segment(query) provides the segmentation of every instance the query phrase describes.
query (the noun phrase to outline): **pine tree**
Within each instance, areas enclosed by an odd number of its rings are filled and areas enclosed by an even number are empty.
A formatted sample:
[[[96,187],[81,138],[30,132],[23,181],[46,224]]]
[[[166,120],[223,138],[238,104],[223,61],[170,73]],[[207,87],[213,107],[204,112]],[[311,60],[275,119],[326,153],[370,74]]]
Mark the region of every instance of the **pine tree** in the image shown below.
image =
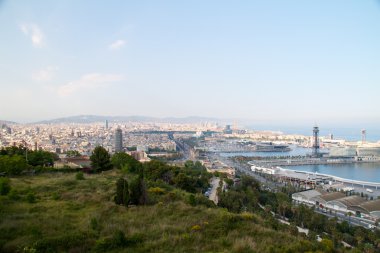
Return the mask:
[[[116,190],[115,203],[119,205],[121,205],[128,206],[130,198],[129,193],[129,189],[127,180],[123,178],[119,178],[116,184]]]
[[[145,205],[147,202],[147,197],[146,186],[142,176],[140,175],[133,180],[130,185],[130,201],[132,204],[139,205]]]
[[[91,167],[97,172],[101,171],[106,170],[112,169],[112,165],[110,159],[110,155],[106,149],[100,146],[97,146],[93,151],[91,156],[90,157],[91,163]]]

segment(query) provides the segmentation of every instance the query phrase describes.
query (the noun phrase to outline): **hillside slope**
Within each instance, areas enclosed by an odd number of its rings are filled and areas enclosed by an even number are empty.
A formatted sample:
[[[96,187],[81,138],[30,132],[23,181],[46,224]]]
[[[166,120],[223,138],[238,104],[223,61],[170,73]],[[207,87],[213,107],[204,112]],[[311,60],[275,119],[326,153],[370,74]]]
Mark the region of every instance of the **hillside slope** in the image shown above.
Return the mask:
[[[122,175],[117,169],[99,174],[85,176],[85,180],[76,180],[74,174],[43,174],[32,177],[19,177],[10,179],[13,191],[7,196],[0,196],[0,252],[165,252],[301,252],[305,250],[316,250],[321,247],[299,235],[292,235],[290,227],[278,225],[274,228],[271,223],[257,215],[248,213],[233,214],[221,208],[210,208],[202,205],[192,206],[186,202],[188,193],[177,189],[160,192],[154,205],[126,207],[114,205],[115,182]]]

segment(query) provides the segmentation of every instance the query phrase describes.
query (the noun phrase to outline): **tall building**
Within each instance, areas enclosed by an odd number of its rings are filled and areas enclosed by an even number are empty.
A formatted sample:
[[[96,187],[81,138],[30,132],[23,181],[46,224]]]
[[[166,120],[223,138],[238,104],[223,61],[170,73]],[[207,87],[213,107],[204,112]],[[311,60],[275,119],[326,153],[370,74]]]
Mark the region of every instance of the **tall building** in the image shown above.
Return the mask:
[[[224,130],[223,131],[224,134],[232,134],[232,132],[231,125],[226,125]]]
[[[362,134],[362,144],[366,143],[366,130],[364,129],[363,128],[361,132]]]
[[[108,129],[109,125],[108,123],[108,120],[105,120],[105,129],[109,130]]]
[[[119,128],[117,128],[115,132],[115,152],[119,152],[123,150],[123,143],[122,130]]]

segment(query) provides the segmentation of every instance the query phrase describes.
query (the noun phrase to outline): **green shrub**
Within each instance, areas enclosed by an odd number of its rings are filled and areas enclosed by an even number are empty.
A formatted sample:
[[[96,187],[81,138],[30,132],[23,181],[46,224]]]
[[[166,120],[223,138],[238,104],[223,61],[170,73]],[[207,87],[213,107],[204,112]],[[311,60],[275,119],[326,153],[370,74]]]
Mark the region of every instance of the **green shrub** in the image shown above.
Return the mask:
[[[96,218],[92,218],[90,221],[90,225],[91,229],[96,230],[99,228],[99,224],[97,219]]]
[[[6,195],[10,192],[11,188],[10,182],[9,178],[0,178],[0,195]]]
[[[190,194],[188,198],[188,203],[193,206],[195,206],[197,204],[196,201],[194,194]]]
[[[165,189],[163,189],[159,187],[152,187],[148,189],[148,192],[151,193],[155,194],[160,195],[164,194],[166,192]]]
[[[197,205],[203,205],[207,207],[214,207],[216,206],[213,201],[212,201],[206,197],[202,194],[197,193],[196,195],[195,193],[195,200]]]
[[[31,203],[35,203],[36,202],[36,198],[34,193],[30,191],[29,191],[26,196],[26,198],[27,202]]]
[[[85,179],[84,176],[83,172],[77,172],[76,175],[76,180],[84,180]]]
[[[115,203],[119,205],[123,205],[127,207],[129,203],[130,197],[129,189],[127,180],[123,178],[119,178],[119,179],[116,184],[116,195],[114,198]]]
[[[16,201],[21,199],[20,195],[19,195],[18,191],[14,190],[16,189],[11,189],[9,193],[8,194],[9,199],[14,200]]]
[[[60,195],[59,193],[55,192],[53,192],[52,195],[52,199],[55,200],[59,200],[61,196]]]

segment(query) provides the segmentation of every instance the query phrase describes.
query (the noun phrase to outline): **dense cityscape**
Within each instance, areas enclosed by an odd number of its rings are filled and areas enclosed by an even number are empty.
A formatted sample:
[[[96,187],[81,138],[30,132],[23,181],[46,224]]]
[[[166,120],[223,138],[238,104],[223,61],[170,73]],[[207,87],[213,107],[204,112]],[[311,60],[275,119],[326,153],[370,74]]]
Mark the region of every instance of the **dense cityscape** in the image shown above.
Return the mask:
[[[119,0],[99,1],[18,1],[0,0],[0,28],[3,37],[0,53],[0,253],[102,252],[167,253],[213,252],[257,253],[380,253],[380,85],[380,32],[380,2],[375,0],[363,1],[332,0],[309,1],[214,1],[123,1]]]
[[[33,154],[39,152],[54,154],[54,162],[31,172],[40,173],[52,166],[49,172],[59,171],[94,171],[95,167],[94,157],[98,146],[111,155],[114,166],[119,166],[123,153],[137,161],[147,165],[156,160],[177,166],[182,166],[192,162],[198,163],[214,176],[209,179],[205,190],[201,191],[202,195],[218,206],[230,208],[225,200],[234,185],[239,185],[242,176],[250,176],[259,182],[269,192],[275,193],[285,191],[290,197],[293,206],[304,205],[311,208],[315,213],[340,222],[346,222],[353,227],[362,227],[369,230],[377,230],[380,217],[380,183],[352,178],[344,178],[335,173],[339,168],[332,167],[329,174],[301,169],[306,165],[321,166],[349,165],[354,164],[360,165],[367,164],[378,165],[380,144],[366,141],[366,131],[362,130],[358,135],[359,141],[347,141],[343,139],[334,139],[333,133],[326,136],[319,136],[319,126],[310,127],[310,135],[290,135],[275,131],[262,131],[240,128],[235,125],[225,125],[216,122],[186,123],[140,122],[114,122],[106,120],[102,122],[82,123],[75,122],[20,124],[8,122],[2,122],[0,137],[0,147],[6,155],[12,148],[17,151],[18,147],[22,148],[20,155],[25,157],[27,162],[34,161]],[[0,155],[1,176],[16,174],[14,169]],[[275,216],[280,223],[290,226],[289,218],[284,215]],[[298,233],[312,233],[308,227],[297,226]],[[341,241],[348,248],[355,248],[346,241]],[[322,241],[321,235],[317,235],[317,241]],[[259,207],[264,208],[261,203]]]

